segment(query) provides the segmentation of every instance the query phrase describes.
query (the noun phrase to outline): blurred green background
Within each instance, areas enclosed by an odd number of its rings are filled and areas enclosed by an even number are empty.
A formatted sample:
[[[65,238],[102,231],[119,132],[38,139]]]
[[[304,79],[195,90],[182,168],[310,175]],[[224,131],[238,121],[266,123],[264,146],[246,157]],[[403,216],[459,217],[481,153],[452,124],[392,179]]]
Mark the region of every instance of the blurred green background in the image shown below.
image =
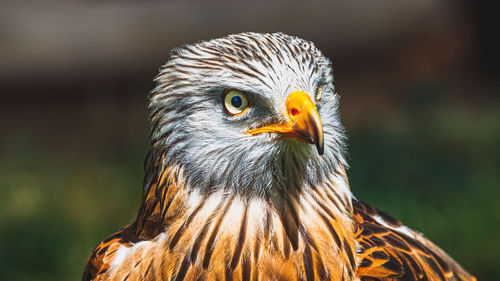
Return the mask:
[[[500,260],[500,188],[500,141],[499,58],[495,10],[483,1],[339,1],[335,3],[279,1],[271,2],[187,1],[95,1],[74,0],[43,2],[2,1],[0,20],[0,280],[79,280],[86,260],[93,247],[110,233],[133,221],[138,210],[143,172],[141,162],[147,147],[147,94],[153,87],[152,79],[173,46],[242,31],[282,31],[311,40],[333,60],[337,87],[341,97],[341,114],[349,136],[349,175],[352,189],[356,197],[388,212],[433,240],[481,280],[497,280]]]

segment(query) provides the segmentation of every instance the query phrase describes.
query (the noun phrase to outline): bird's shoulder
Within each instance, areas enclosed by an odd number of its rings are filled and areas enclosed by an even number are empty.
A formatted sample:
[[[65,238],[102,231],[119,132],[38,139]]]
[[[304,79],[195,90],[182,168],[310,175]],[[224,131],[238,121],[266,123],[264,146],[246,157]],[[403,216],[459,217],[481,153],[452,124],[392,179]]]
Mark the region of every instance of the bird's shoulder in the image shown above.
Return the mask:
[[[441,249],[417,232],[412,230],[382,211],[375,209],[367,204],[353,199],[353,216],[357,227],[356,232],[356,239],[359,245],[358,256],[360,262],[356,273],[362,281],[383,280],[441,280],[445,281],[476,280]]]
[[[84,272],[82,277],[82,281],[98,280],[102,280],[110,268],[112,262],[115,258],[118,250],[121,246],[130,247],[132,241],[134,241],[134,237],[131,224],[109,236],[96,246],[89,257],[85,266]]]

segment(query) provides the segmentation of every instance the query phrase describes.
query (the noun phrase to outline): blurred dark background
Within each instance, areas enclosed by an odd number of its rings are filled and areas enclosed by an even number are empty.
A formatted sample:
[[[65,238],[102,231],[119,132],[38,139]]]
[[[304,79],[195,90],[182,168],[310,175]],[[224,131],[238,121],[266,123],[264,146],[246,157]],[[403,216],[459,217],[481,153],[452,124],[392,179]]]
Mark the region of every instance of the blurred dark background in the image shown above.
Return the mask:
[[[388,212],[433,240],[481,280],[498,280],[500,244],[500,189],[500,126],[498,17],[486,1],[407,1],[393,0],[371,1],[256,1],[94,1],[90,0],[54,1],[2,1],[0,14],[0,280],[78,280],[91,249],[110,233],[133,221],[138,209],[143,171],[141,162],[147,146],[147,94],[153,87],[152,79],[172,47],[243,31],[273,32],[281,31],[311,40],[333,60],[338,92],[341,96],[341,114],[349,136],[349,175],[353,192],[359,198]]]

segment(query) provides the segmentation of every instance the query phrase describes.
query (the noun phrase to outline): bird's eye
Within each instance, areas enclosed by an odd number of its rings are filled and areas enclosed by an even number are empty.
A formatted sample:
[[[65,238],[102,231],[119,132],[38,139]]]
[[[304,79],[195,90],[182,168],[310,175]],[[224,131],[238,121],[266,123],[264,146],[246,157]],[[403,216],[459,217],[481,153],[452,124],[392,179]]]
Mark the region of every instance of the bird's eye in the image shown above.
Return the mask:
[[[317,102],[321,102],[323,90],[323,86],[319,86],[316,92],[315,98]]]
[[[223,97],[224,104],[224,108],[227,113],[232,116],[242,114],[248,108],[249,104],[247,97],[243,93],[236,90],[231,90],[227,92],[226,92]]]

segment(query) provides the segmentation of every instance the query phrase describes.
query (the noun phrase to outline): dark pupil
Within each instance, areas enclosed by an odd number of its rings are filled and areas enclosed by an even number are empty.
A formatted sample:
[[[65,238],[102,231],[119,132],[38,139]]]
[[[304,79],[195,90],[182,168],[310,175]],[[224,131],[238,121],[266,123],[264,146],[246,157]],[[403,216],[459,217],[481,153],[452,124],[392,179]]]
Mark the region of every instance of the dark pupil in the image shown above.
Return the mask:
[[[231,103],[235,108],[239,108],[242,104],[242,100],[240,96],[233,96],[231,99]]]

